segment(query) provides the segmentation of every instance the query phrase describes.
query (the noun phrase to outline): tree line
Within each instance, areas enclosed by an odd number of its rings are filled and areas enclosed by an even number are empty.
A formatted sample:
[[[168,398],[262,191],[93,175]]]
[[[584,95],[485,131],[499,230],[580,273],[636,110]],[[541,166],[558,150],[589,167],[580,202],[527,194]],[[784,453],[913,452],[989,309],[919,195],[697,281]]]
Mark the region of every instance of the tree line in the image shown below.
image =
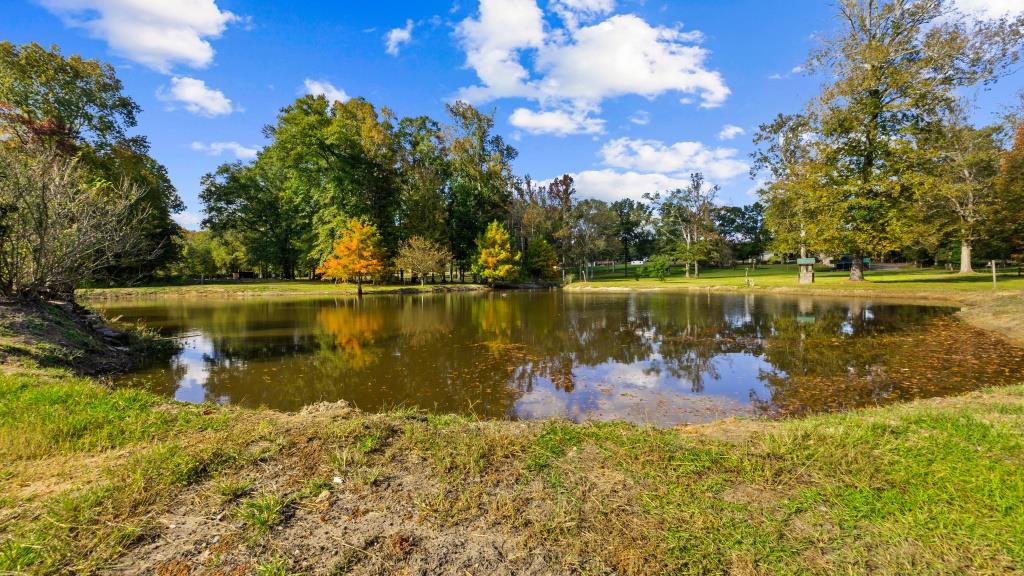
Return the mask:
[[[203,178],[200,196],[207,215],[203,232],[190,235],[184,253],[197,255],[184,261],[183,273],[216,275],[244,266],[255,267],[263,276],[351,279],[424,277],[432,275],[463,280],[469,272],[489,282],[525,280],[562,281],[568,269],[586,280],[597,261],[628,261],[662,253],[697,270],[699,262],[721,263],[762,253],[768,239],[760,206],[723,207],[714,202],[717,188],[705,185],[701,174],[694,174],[689,188],[647,196],[644,202],[628,199],[611,202],[579,197],[568,173],[543,184],[515,174],[511,165],[518,152],[494,131],[494,118],[461,101],[447,105],[447,123],[425,117],[399,118],[391,111],[360,98],[330,102],[322,95],[305,95],[281,110],[275,123],[263,129],[270,141],[252,162],[225,163]]]

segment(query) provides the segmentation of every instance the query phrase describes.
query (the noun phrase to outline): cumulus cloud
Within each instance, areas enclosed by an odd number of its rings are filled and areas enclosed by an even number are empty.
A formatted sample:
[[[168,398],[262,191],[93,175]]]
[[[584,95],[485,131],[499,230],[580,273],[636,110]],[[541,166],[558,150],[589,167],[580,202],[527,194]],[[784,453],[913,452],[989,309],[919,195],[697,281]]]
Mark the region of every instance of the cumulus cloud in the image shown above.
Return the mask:
[[[181,104],[190,112],[209,117],[229,114],[236,110],[231,101],[221,91],[207,87],[204,81],[195,78],[175,76],[171,78],[171,85],[169,91],[159,90],[157,94],[158,98],[172,104]]]
[[[553,111],[534,111],[524,108],[518,108],[512,114],[509,119],[510,124],[532,134],[551,134],[561,136],[582,133],[603,133],[604,120],[589,117],[585,112],[557,110]]]
[[[191,145],[192,150],[203,152],[212,156],[219,156],[226,152],[230,152],[238,159],[251,159],[257,156],[259,149],[255,147],[248,147],[234,141],[228,142],[216,142],[206,143],[195,141]]]
[[[343,90],[336,87],[331,83],[327,81],[316,80],[307,78],[304,82],[305,93],[313,95],[324,95],[329,102],[338,101],[343,103],[351,98]]]
[[[747,172],[749,166],[737,157],[738,151],[731,148],[710,148],[699,142],[691,142],[685,141],[667,145],[660,141],[624,138],[608,141],[602,148],[600,152],[605,164],[611,167],[649,172],[684,175],[694,172],[700,172],[715,180],[729,180]]]
[[[412,38],[412,32],[414,24],[411,19],[406,21],[405,28],[395,28],[390,30],[385,36],[386,52],[393,56],[398,56],[401,46],[410,42]]]
[[[615,0],[554,0],[549,6],[562,20],[569,29],[576,29],[581,22],[588,22],[600,17],[611,13],[615,7]]]
[[[479,18],[467,18],[458,25],[457,32],[466,55],[466,64],[476,72],[482,85],[463,89],[460,97],[472,101],[480,101],[507,96],[526,96],[529,91],[526,85],[530,75],[520,62],[520,51],[531,48],[540,48],[545,42],[543,13],[534,0],[480,0]]]
[[[195,68],[204,68],[212,62],[215,53],[208,39],[219,38],[228,25],[241,19],[231,12],[219,9],[214,0],[39,0],[46,9],[62,18],[67,25],[84,29],[92,36],[105,41],[114,53],[167,74],[176,63]]]
[[[631,198],[635,200],[641,200],[644,194],[685,187],[689,184],[689,177],[675,176],[658,173],[642,173],[634,171],[620,171],[609,169],[589,170],[573,174],[574,184],[578,194],[582,197],[593,198],[611,202],[624,198]]]
[[[745,130],[743,128],[730,124],[726,124],[718,134],[719,140],[731,140],[741,135],[745,134]]]
[[[988,19],[993,19],[1008,16],[1016,16],[1024,14],[1024,0],[954,0],[953,4],[960,12],[977,18]]]
[[[634,14],[615,15],[591,24],[580,23],[604,16],[614,8],[614,2],[595,0],[559,0],[550,6],[567,22],[565,27],[546,32],[544,15],[534,0],[480,0],[479,15],[465,19],[457,26],[457,35],[466,54],[466,66],[474,70],[480,83],[460,89],[457,97],[477,103],[503,98],[524,98],[539,102],[541,113],[571,109],[580,117],[598,112],[604,99],[631,94],[652,98],[672,91],[698,98],[702,107],[710,108],[721,105],[731,93],[720,73],[706,67],[709,52],[700,45],[702,34],[696,31],[684,31],[679,27],[653,26]],[[580,132],[592,131],[592,124],[580,124]]]

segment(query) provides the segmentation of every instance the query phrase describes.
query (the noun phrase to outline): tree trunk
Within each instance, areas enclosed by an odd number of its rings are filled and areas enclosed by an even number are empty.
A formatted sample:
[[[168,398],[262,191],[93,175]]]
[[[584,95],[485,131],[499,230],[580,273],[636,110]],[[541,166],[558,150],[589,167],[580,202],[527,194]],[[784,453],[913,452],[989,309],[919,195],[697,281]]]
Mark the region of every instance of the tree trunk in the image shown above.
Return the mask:
[[[699,278],[699,261],[694,261],[694,276],[695,278]]]
[[[961,260],[959,273],[963,274],[974,273],[971,262],[972,248],[971,242],[966,240],[961,243]]]
[[[362,282],[361,278],[357,280],[357,296],[361,298],[363,294],[362,286]]]
[[[864,281],[863,254],[859,253],[854,254],[851,264],[849,281]]]

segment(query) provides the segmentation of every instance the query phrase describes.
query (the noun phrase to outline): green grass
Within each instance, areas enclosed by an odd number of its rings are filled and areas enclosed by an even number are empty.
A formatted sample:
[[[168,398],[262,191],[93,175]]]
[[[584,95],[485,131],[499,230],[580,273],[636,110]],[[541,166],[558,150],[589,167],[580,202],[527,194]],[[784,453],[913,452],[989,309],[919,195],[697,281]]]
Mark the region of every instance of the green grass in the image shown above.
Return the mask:
[[[295,296],[308,295],[312,296],[333,295],[356,295],[357,289],[355,284],[307,280],[246,280],[242,281],[216,281],[203,284],[164,285],[115,288],[99,288],[81,289],[75,294],[80,298],[86,300],[96,300],[147,297],[254,297],[291,295]],[[364,293],[425,292],[451,289],[456,290],[479,289],[480,286],[469,284],[425,284],[385,285],[363,284]]]
[[[991,274],[982,272],[966,275],[933,269],[866,270],[865,282],[849,282],[849,272],[818,270],[814,285],[799,285],[796,265],[770,265],[747,271],[744,267],[720,269],[710,268],[702,270],[699,278],[686,278],[676,269],[665,281],[649,278],[636,279],[623,277],[621,268],[614,271],[605,270],[598,273],[593,281],[572,284],[573,288],[606,288],[611,287],[651,289],[724,287],[733,288],[747,288],[746,279],[752,280],[755,288],[785,288],[807,290],[835,291],[891,292],[897,295],[954,295],[964,293],[992,293]],[[1000,271],[997,286],[999,291],[1024,291],[1024,277],[1017,275],[1017,269]]]
[[[409,410],[388,414],[295,414],[171,403],[139,391],[106,389],[89,380],[52,372],[41,375],[0,375],[0,573],[95,573],[133,557],[142,542],[161,542],[162,513],[218,519],[227,557],[274,575],[304,564],[311,552],[295,548],[339,529],[359,530],[359,518],[401,513],[423,547],[390,554],[384,538],[365,552],[346,547],[345,565],[387,557],[398,570],[407,557],[447,550],[431,544],[485,531],[507,539],[510,560],[542,557],[549,572],[705,574],[711,573],[1004,574],[1024,571],[1024,385],[940,399],[778,422],[734,420],[688,429],[661,429],[618,423],[506,422],[424,415]],[[301,540],[282,541],[293,522],[301,528]],[[228,573],[240,565],[203,565]],[[330,513],[333,497],[349,503]]]
[[[240,519],[247,524],[249,528],[259,535],[264,534],[282,519],[282,513],[288,502],[279,495],[268,494],[249,499],[243,502],[237,514]]]
[[[154,409],[166,401],[137,389],[125,389],[110,393],[98,388],[92,379],[57,374],[45,376],[26,374],[0,375],[0,420],[5,437],[0,446],[0,458],[6,460],[114,449],[187,430],[194,431],[223,428],[226,423],[224,414],[205,416],[203,407],[177,405],[170,409]]]

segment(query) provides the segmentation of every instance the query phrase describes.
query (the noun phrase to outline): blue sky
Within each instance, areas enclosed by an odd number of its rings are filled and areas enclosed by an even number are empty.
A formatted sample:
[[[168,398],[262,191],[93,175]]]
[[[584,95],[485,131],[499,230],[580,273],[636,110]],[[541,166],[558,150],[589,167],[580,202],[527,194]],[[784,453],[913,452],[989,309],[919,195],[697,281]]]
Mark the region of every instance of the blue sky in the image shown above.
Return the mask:
[[[127,91],[144,108],[137,131],[150,137],[153,155],[166,166],[188,209],[178,220],[193,229],[201,218],[199,178],[222,162],[251,156],[265,141],[261,132],[280,108],[307,91],[322,92],[341,98],[360,96],[403,115],[426,114],[442,120],[446,101],[462,97],[495,114],[498,130],[520,151],[516,171],[542,181],[564,173],[574,174],[580,196],[612,200],[681,185],[690,171],[700,170],[722,187],[722,201],[735,204],[751,203],[754,184],[746,172],[753,131],[780,112],[795,112],[816,93],[821,80],[802,74],[800,68],[819,35],[835,31],[832,2],[816,0],[773,1],[741,0],[462,0],[405,2],[216,0],[5,0],[0,37],[18,43],[58,44],[65,53],[106,60],[115,65]],[[976,121],[987,122],[1011,102],[1024,77],[1019,71],[977,96]],[[962,10],[983,18],[1024,11],[1024,0],[956,0]]]

